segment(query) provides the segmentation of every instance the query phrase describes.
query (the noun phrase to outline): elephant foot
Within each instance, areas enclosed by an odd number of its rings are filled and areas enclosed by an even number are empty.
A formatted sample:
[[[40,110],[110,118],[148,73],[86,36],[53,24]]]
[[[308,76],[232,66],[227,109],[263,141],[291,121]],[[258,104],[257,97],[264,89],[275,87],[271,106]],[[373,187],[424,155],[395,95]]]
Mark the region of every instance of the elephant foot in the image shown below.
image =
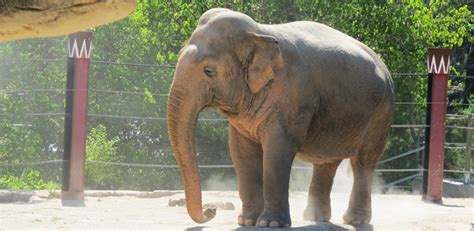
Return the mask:
[[[255,226],[257,218],[253,218],[242,216],[244,215],[239,215],[238,218],[238,224],[241,226]]]
[[[343,220],[344,224],[355,225],[369,224],[371,219],[371,211],[370,209],[350,208],[349,208],[343,217]]]
[[[256,222],[260,214],[263,209],[253,208],[246,208],[244,207],[238,217],[238,224],[241,226],[255,226],[256,224]]]
[[[330,208],[322,208],[316,207],[316,208],[308,206],[305,210],[303,214],[303,216],[304,220],[308,221],[321,222],[327,222],[330,220],[331,216],[331,212]]]
[[[265,210],[260,215],[257,220],[257,226],[261,227],[280,228],[287,228],[291,227],[291,219],[289,213],[280,211],[278,212],[272,212]]]

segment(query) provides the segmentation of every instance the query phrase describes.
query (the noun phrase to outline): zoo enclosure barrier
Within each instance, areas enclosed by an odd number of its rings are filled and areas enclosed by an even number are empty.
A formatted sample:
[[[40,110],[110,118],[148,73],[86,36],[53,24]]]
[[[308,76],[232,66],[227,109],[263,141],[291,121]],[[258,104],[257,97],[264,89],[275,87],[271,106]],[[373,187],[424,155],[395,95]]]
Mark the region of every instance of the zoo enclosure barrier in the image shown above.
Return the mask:
[[[32,113],[20,115],[21,116],[65,116],[65,137],[69,133],[73,134],[79,128],[81,134],[76,134],[76,149],[70,151],[68,155],[66,150],[62,160],[54,160],[42,161],[31,163],[0,163],[0,166],[14,165],[18,166],[51,164],[54,163],[63,163],[63,199],[83,199],[84,181],[84,164],[89,163],[107,165],[138,167],[165,168],[178,168],[178,165],[162,165],[135,163],[124,163],[104,161],[85,161],[85,142],[87,127],[87,117],[95,117],[142,120],[155,120],[166,121],[165,117],[147,117],[133,116],[111,115],[87,113],[87,92],[97,92],[135,94],[144,94],[141,92],[132,92],[96,89],[92,89],[85,85],[80,86],[71,84],[80,82],[77,78],[82,74],[86,76],[82,76],[82,84],[87,83],[87,73],[86,69],[90,68],[88,62],[107,65],[119,65],[145,67],[168,68],[174,68],[174,66],[166,65],[145,64],[135,63],[121,63],[96,60],[89,61],[91,44],[85,43],[77,43],[77,40],[69,43],[68,78],[68,84],[66,89],[35,89],[29,91],[65,91],[68,99],[74,101],[74,104],[68,104],[66,99],[66,113]],[[465,129],[467,134],[466,147],[466,158],[464,170],[453,170],[445,169],[444,172],[464,173],[464,182],[468,182],[469,178],[472,173],[470,165],[471,142],[472,130],[473,128],[471,115],[448,115],[448,119],[453,118],[463,118],[467,117],[469,122],[466,126],[449,125],[444,128],[457,129]],[[377,169],[376,172],[417,172],[415,174],[389,183],[381,187],[388,187],[422,175],[427,175],[429,168],[406,169]],[[430,143],[430,140],[422,147],[418,145],[415,149],[405,152],[393,157],[382,160],[377,164],[379,165],[404,157],[419,153],[424,150],[428,153],[426,145]],[[427,118],[428,124],[396,124],[392,125],[392,129],[405,129],[409,128],[422,129],[431,129],[433,125]],[[445,95],[443,100],[432,100],[430,99],[426,102],[427,108],[439,106],[446,107]],[[393,77],[425,77],[427,74],[401,73],[394,73]],[[201,165],[200,168],[233,168],[231,164],[223,165]],[[80,102],[83,105],[77,110],[82,110],[76,118],[76,125],[72,124],[74,120],[74,112],[71,107],[75,106],[78,107]],[[443,144],[442,151],[436,150],[443,153],[445,149],[462,148],[458,144],[454,145],[448,144],[444,146],[445,143],[443,139]],[[431,65],[432,69],[436,71],[447,70],[449,66],[436,65]],[[74,139],[71,134],[70,139],[65,139],[65,148],[73,146]],[[218,122],[226,122],[226,119],[219,118],[215,119],[205,119],[203,118],[199,121]],[[403,105],[418,104],[418,102],[397,102],[396,105]],[[305,170],[311,168],[300,166],[294,166],[293,169],[300,169]],[[444,77],[440,79],[446,82],[448,77],[457,77],[455,76],[447,76],[447,71]],[[64,62],[64,59],[48,61]],[[166,94],[154,94],[158,96],[166,96]],[[431,115],[431,111],[427,109],[427,115]],[[81,122],[77,122],[77,118],[82,118]],[[464,78],[474,78],[471,75]],[[433,79],[433,75],[427,77]],[[71,144],[66,144],[66,142],[71,142]],[[441,174],[443,171],[441,164]],[[76,188],[71,188],[72,184]],[[18,92],[27,92],[19,90]],[[74,39],[73,35],[70,39]],[[76,129],[72,129],[75,125]]]

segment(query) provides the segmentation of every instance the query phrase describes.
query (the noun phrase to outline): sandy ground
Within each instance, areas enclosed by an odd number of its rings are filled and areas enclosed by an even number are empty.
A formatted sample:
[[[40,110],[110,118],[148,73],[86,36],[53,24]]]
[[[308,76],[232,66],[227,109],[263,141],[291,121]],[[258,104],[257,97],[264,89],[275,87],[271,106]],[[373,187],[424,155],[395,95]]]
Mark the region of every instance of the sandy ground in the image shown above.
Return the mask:
[[[90,191],[86,193],[85,206],[63,206],[60,199],[54,198],[45,198],[49,193],[38,190],[29,202],[0,203],[0,230],[37,229],[93,229],[110,230],[117,229],[182,230],[254,230],[250,228],[242,228],[237,225],[236,219],[240,209],[240,203],[237,192],[229,191],[207,191],[203,193],[204,202],[232,202],[235,206],[235,210],[228,210],[218,209],[216,217],[210,222],[200,225],[193,222],[188,216],[184,207],[168,207],[169,200],[184,198],[182,192],[164,191],[152,193],[136,192],[126,192],[102,193]],[[458,199],[444,198],[443,205],[422,202],[420,196],[414,195],[389,195],[373,194],[373,212],[372,225],[357,227],[342,225],[342,216],[348,201],[348,195],[344,193],[332,193],[332,223],[323,223],[319,224],[303,221],[302,214],[305,206],[306,198],[306,192],[290,192],[290,198],[291,212],[293,224],[292,230],[407,230],[472,230],[474,219],[474,199]]]

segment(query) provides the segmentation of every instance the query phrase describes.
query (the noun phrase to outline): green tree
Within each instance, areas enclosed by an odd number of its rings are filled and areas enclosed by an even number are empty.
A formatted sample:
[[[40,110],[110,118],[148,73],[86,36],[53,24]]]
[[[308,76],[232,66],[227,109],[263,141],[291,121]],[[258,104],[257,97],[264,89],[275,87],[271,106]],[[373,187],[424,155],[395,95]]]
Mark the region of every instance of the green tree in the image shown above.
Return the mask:
[[[308,20],[324,23],[344,32],[363,42],[380,54],[392,73],[395,82],[398,102],[416,102],[396,105],[395,124],[424,124],[426,78],[400,76],[395,73],[426,73],[425,54],[428,47],[451,47],[454,54],[452,72],[457,75],[465,74],[462,66],[466,51],[472,41],[472,6],[460,0],[427,1],[417,0],[389,1],[271,0],[172,0],[168,1],[152,0],[138,1],[137,9],[130,17],[112,24],[91,29],[93,33],[93,43],[89,98],[89,121],[88,160],[146,164],[169,165],[176,164],[169,146],[166,123],[166,106],[167,96],[179,50],[193,31],[201,14],[212,7],[224,7],[245,13],[261,23],[275,24],[298,20]],[[66,61],[66,37],[0,43],[0,162],[14,163],[61,159],[63,151],[63,117],[59,115],[24,116],[28,113],[64,113],[64,91],[55,89],[63,89],[65,85]],[[113,166],[97,163],[88,163],[88,188],[153,190],[158,189],[176,189],[181,187],[178,169],[131,166]],[[231,164],[227,144],[227,121],[200,121],[197,130],[197,146],[198,158],[201,164]],[[423,129],[416,128],[404,129],[397,128],[392,130],[384,159],[412,149],[423,143]],[[28,167],[1,167],[0,172],[2,179],[22,179],[32,171],[38,171],[43,182],[59,182],[61,171],[60,163]],[[382,168],[418,168],[417,160],[414,155],[385,164]],[[459,148],[447,152],[446,168],[461,169],[463,153]],[[214,175],[223,178],[231,178],[234,174],[232,169],[207,169],[202,171],[203,181]],[[465,142],[465,130],[448,129],[447,140],[453,143]],[[463,114],[473,113],[473,106],[466,108],[454,107],[449,113]],[[450,84],[452,94],[463,87],[462,81],[452,80]],[[408,174],[382,174],[385,181],[393,181]],[[221,118],[215,111],[209,110],[201,114],[201,118]],[[449,125],[466,125],[466,120],[448,120]],[[131,63],[152,64],[148,65],[127,65]],[[460,175],[447,175],[454,178]]]

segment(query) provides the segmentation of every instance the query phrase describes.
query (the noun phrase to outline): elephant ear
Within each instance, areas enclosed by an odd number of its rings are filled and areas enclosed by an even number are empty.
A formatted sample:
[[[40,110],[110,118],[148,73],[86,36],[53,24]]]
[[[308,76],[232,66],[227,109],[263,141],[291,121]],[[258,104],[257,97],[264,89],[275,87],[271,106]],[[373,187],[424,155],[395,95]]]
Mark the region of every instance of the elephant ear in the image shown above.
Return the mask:
[[[254,44],[253,48],[245,61],[244,66],[247,70],[247,74],[245,80],[250,89],[254,94],[259,92],[264,87],[279,73],[283,67],[283,60],[278,41],[275,37],[266,35],[258,34],[248,31],[247,36],[250,42]]]

